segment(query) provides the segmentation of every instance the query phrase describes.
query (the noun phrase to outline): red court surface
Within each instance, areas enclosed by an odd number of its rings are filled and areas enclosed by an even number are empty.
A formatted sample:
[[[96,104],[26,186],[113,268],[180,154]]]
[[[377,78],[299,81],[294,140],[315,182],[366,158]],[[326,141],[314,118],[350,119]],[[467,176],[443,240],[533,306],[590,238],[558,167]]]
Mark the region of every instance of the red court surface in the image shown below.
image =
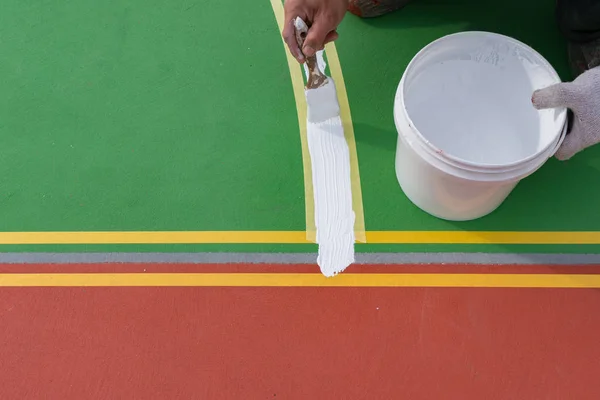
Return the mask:
[[[0,287],[0,399],[465,399],[600,399],[600,289],[471,288],[241,287]],[[0,274],[24,273],[91,272],[179,273],[184,272],[316,272],[313,266],[198,265],[161,265],[123,264],[119,265],[1,265]],[[349,273],[486,273],[593,274],[598,267],[354,266]]]

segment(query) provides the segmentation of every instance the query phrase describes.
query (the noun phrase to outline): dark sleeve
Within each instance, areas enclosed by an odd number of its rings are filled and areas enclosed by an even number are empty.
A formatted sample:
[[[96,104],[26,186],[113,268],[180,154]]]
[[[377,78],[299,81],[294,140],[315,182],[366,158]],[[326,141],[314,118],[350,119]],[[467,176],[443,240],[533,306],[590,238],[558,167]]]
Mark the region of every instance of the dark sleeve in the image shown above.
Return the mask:
[[[559,28],[568,40],[576,42],[588,42],[600,38],[600,0],[557,0],[557,17]]]

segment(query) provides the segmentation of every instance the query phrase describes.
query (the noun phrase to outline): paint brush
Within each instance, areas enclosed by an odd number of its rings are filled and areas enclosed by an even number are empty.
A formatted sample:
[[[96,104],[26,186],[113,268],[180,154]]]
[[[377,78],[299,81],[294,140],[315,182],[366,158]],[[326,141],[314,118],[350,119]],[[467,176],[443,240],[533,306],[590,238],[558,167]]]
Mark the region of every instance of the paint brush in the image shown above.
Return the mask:
[[[306,135],[310,157],[314,203],[314,214],[318,252],[317,262],[324,276],[331,277],[343,271],[354,262],[354,248],[355,236],[354,232],[355,216],[353,205],[350,155],[344,132],[344,124],[342,123],[336,89],[333,79],[324,74],[326,68],[322,50],[310,57],[305,57],[305,68],[307,79],[305,90],[307,109]],[[297,42],[302,50],[309,29],[306,23],[300,18],[295,18],[294,23]]]
[[[305,90],[307,105],[307,118],[309,122],[318,123],[340,115],[340,111],[335,84],[332,78],[325,75],[321,69],[316,54],[310,57],[305,57],[308,74]],[[302,19],[298,17],[294,21],[296,37],[300,49],[302,49],[309,29],[307,25]]]

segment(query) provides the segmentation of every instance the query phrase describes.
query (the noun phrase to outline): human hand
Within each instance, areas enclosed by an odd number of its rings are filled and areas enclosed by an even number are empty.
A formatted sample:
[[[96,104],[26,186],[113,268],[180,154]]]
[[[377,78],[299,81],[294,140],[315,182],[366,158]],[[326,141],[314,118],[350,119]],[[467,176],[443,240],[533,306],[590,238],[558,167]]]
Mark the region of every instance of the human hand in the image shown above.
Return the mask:
[[[534,92],[532,99],[533,105],[538,109],[565,107],[571,110],[574,114],[572,129],[557,152],[555,157],[561,160],[567,160],[581,151],[593,145],[600,143],[600,67],[596,67],[585,72],[572,82],[566,83],[560,83]]]
[[[318,50],[322,50],[326,44],[335,40],[338,38],[337,27],[342,20],[346,12],[349,0],[285,0],[284,6],[285,20],[285,24],[282,35],[289,48],[292,55],[300,62],[304,62],[304,58],[313,56]],[[302,50],[300,49],[295,36],[294,21],[298,16],[308,24],[309,28]]]

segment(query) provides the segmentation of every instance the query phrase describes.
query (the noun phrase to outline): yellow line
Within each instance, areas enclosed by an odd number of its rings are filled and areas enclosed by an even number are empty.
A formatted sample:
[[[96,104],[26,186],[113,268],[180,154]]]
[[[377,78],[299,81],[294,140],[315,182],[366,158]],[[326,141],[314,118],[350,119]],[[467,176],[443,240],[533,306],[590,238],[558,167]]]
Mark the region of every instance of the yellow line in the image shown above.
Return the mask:
[[[0,244],[133,244],[230,244],[243,243],[254,244],[259,243],[294,244],[307,243],[304,231],[259,231],[255,232],[239,231],[202,231],[194,232],[189,232],[0,232]]]
[[[367,233],[367,242],[375,244],[600,244],[600,232],[534,232],[484,231],[372,231]]]
[[[307,109],[304,92],[304,82],[300,65],[298,63],[289,52],[285,43],[282,39],[292,83],[293,90],[297,111],[300,134],[304,176],[305,200],[306,228],[305,236],[307,241],[316,242],[316,232],[313,195],[312,168],[307,138]],[[284,10],[281,0],[270,0],[273,11],[280,31],[282,31],[284,26]]]
[[[600,288],[600,275],[520,274],[342,274],[332,278],[325,278],[322,274],[282,273],[160,273],[125,273],[89,274],[0,274],[0,287],[69,287],[78,286],[113,287],[117,286],[174,287],[475,287],[498,288]]]
[[[308,244],[305,231],[170,231],[140,232],[132,231],[130,232],[0,232],[0,245],[27,245],[50,244],[62,245],[75,244],[213,244]],[[531,244],[552,245],[565,244],[586,245],[600,244],[600,232],[496,232],[434,231],[371,231],[365,233],[368,244]]]
[[[340,108],[340,114],[343,124],[345,137],[349,148],[351,172],[351,188],[353,200],[353,209],[355,213],[355,237],[358,242],[366,242],[365,231],[365,225],[362,193],[356,144],[348,97],[340,62],[336,47],[334,43],[330,43],[326,45],[325,50],[332,78],[336,82],[336,86]]]

